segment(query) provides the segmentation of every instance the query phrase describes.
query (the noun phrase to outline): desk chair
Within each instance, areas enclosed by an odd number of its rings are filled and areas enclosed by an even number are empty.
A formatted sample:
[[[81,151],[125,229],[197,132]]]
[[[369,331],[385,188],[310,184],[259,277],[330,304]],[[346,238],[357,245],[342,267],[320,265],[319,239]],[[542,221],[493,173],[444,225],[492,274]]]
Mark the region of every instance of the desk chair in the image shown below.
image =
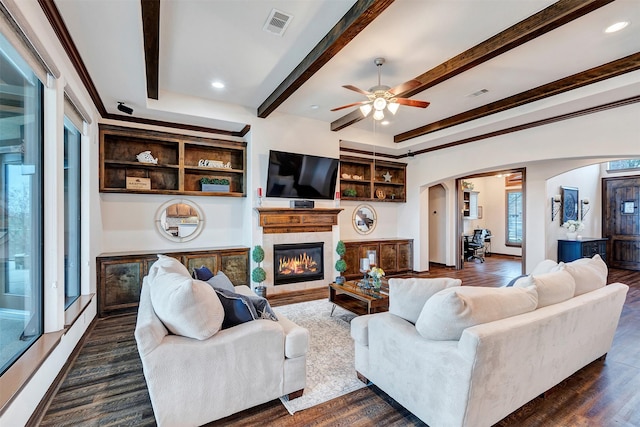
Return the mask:
[[[484,263],[484,229],[475,229],[471,241],[467,241],[467,249],[465,252],[466,260],[469,261],[477,259]]]

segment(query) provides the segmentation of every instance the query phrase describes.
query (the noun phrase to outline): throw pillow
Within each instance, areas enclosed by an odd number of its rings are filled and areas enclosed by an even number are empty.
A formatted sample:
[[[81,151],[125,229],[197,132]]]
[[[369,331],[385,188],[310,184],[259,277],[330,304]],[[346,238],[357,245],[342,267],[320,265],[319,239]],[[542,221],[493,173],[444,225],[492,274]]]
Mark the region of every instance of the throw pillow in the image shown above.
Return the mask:
[[[389,287],[389,312],[415,324],[426,301],[432,296],[443,289],[461,286],[462,281],[460,279],[444,278],[411,278],[405,279],[393,278],[388,279]]]
[[[575,296],[583,294],[600,288],[605,286],[607,281],[608,270],[607,266],[598,253],[591,258],[583,258],[564,264],[565,270],[573,276],[576,285],[575,290]]]
[[[506,285],[503,287],[511,287],[515,285],[517,283],[521,281],[521,279],[525,279],[529,277],[528,275],[520,275],[514,278]]]
[[[558,267],[558,263],[555,261],[549,259],[545,259],[536,265],[536,266],[531,272],[532,275],[543,274],[555,271],[557,271]]]
[[[226,291],[222,289],[214,288],[209,287],[217,294],[224,309],[224,319],[222,323],[222,329],[227,329],[240,324],[255,320],[258,316],[251,302],[245,296],[231,292]]]
[[[189,275],[182,272],[171,271],[171,265],[167,270],[164,265],[159,265],[152,280],[148,281],[153,308],[156,314],[169,331],[174,334],[205,341],[219,331],[223,323],[224,313],[222,305],[217,295],[207,283],[192,279]]]
[[[219,288],[213,288],[218,295],[224,308],[224,320],[222,325],[222,329],[226,329],[236,325],[257,319],[266,319],[275,321],[279,320],[276,315],[265,298],[260,297],[253,295],[244,295]]]
[[[151,266],[147,275],[149,281],[153,281],[157,274],[161,272],[163,274],[171,272],[182,275],[187,277],[191,277],[189,273],[187,268],[178,260],[172,257],[160,254],[158,254],[158,260]]]
[[[213,277],[214,277],[214,275],[209,268],[203,265],[199,268],[194,268],[193,273],[193,277],[198,280],[207,281]]]
[[[214,288],[217,288],[226,290],[230,292],[235,292],[235,287],[229,278],[220,270],[216,275],[211,277],[205,280]]]
[[[469,286],[460,286],[440,291],[427,300],[416,324],[416,329],[423,337],[433,340],[459,340],[464,330],[469,327],[517,315],[535,310],[538,302],[537,293],[534,286],[523,288],[506,287],[496,288]]]
[[[513,286],[518,287],[527,288],[528,286],[535,285],[538,296],[538,308],[559,303],[567,300],[573,297],[575,292],[575,281],[569,273],[563,270],[542,274],[527,276],[527,279],[518,280]]]

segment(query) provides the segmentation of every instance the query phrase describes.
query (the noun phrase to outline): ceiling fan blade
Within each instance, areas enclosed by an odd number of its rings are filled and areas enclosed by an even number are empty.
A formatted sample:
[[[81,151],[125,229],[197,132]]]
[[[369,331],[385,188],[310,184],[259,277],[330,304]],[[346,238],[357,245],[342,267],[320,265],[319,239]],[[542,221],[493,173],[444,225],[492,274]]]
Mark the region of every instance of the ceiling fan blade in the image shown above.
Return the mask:
[[[395,102],[399,103],[398,104],[415,107],[424,108],[428,107],[431,104],[428,102],[419,100],[415,100],[406,98],[395,98]]]
[[[332,109],[329,111],[336,111],[348,108],[355,106],[367,104],[371,103],[371,101],[360,101],[362,102],[358,102],[349,104]]]
[[[356,87],[352,85],[343,85],[344,88],[357,92],[366,96],[371,95],[371,92],[366,91]]]
[[[403,93],[413,89],[421,85],[421,82],[417,80],[409,80],[388,90],[389,94],[397,96]]]

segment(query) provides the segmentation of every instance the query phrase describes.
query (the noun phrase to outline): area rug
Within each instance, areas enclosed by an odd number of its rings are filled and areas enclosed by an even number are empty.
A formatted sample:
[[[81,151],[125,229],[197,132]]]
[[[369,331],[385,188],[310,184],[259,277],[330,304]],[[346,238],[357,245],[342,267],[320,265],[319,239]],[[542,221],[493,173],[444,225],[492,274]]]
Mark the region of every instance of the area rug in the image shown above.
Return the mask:
[[[291,415],[297,412],[365,387],[365,384],[357,379],[354,363],[354,344],[350,334],[350,322],[356,315],[339,307],[335,308],[333,316],[330,315],[333,304],[324,299],[276,307],[275,311],[281,313],[297,324],[308,329],[310,333],[310,346],[307,356],[307,380],[303,395],[298,398],[289,400],[285,397],[280,399]]]

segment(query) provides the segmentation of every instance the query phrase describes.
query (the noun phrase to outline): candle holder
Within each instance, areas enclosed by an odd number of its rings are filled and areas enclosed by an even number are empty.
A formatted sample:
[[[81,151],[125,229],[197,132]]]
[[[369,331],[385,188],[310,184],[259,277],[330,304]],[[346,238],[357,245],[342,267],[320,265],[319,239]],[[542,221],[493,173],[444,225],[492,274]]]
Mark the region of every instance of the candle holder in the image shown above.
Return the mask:
[[[363,273],[363,278],[361,282],[363,288],[368,289],[369,286],[368,281],[367,275],[371,268],[370,261],[371,260],[367,257],[368,258],[361,258],[360,261],[360,272]]]

